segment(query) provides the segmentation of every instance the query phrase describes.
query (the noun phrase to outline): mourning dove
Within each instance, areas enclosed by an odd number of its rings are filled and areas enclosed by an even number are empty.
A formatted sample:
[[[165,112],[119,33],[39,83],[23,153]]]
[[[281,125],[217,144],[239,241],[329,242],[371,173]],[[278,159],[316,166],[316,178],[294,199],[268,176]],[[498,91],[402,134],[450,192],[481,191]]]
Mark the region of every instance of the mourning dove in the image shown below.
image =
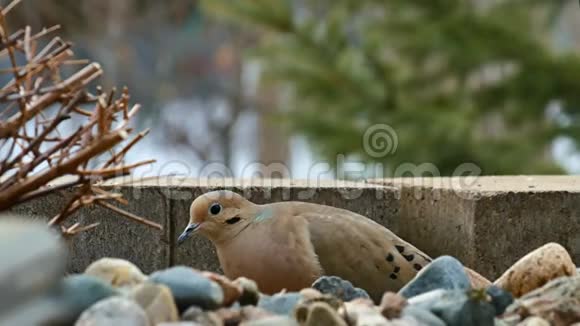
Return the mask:
[[[350,211],[334,207],[304,202],[280,202],[263,205],[257,205],[233,192],[224,190],[210,192],[196,198],[191,205],[189,223],[178,239],[179,245],[193,233],[199,233],[206,237],[215,245],[221,266],[226,276],[233,279],[242,276],[255,280],[261,292],[272,294],[284,289],[294,291],[309,287],[321,275],[334,275],[349,281],[354,285],[366,290],[375,301],[379,301],[384,292],[398,290],[415,276],[417,272],[431,261],[428,256],[381,225],[363,216]]]

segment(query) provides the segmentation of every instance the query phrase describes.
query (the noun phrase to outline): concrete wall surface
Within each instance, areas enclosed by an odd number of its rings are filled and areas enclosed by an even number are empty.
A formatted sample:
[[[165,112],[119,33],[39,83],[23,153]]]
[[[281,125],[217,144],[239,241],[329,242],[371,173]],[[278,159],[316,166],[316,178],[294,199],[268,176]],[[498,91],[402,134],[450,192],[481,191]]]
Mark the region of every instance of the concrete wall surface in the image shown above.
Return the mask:
[[[410,178],[369,180],[365,182],[321,181],[311,182],[285,179],[217,180],[199,180],[173,177],[139,181],[117,180],[108,182],[106,186],[122,193],[129,203],[124,209],[159,223],[165,228],[161,231],[132,222],[98,206],[83,208],[72,220],[87,224],[99,221],[99,227],[74,238],[71,244],[68,271],[80,272],[92,261],[104,256],[118,257],[130,260],[147,272],[173,265],[184,264],[219,272],[219,265],[214,249],[208,241],[197,235],[178,248],[174,242],[189,220],[189,207],[193,199],[204,192],[216,189],[231,189],[258,203],[295,200],[319,203],[349,209],[377,221],[432,256],[451,254],[489,278],[495,278],[520,257],[547,242],[555,241],[567,247],[575,261],[580,261],[580,177],[564,176],[515,176],[510,177],[446,178]],[[57,213],[71,194],[67,190],[17,206],[13,211],[48,220]]]
[[[380,180],[373,180],[374,183],[398,188],[401,194],[400,207],[400,229],[399,234],[433,256],[449,254],[459,258],[466,265],[471,267],[492,280],[500,275],[517,260],[530,251],[548,242],[557,242],[566,247],[575,262],[580,262],[580,176],[503,176],[501,177],[453,178],[411,178]]]

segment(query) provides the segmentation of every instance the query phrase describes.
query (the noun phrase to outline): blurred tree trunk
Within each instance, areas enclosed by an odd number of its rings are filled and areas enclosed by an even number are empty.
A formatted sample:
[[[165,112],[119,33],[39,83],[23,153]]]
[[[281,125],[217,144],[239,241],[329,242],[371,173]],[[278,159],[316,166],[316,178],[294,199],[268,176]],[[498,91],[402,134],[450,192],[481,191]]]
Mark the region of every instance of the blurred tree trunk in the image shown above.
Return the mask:
[[[288,169],[281,168],[280,164],[273,163],[281,163],[287,167],[289,160],[289,138],[284,129],[275,120],[277,110],[280,106],[278,104],[275,90],[265,85],[260,90],[259,97],[260,95],[259,103],[258,130],[259,146],[258,159],[261,164],[262,171],[258,171],[265,177],[270,178],[284,178],[291,177],[291,175],[287,175]]]

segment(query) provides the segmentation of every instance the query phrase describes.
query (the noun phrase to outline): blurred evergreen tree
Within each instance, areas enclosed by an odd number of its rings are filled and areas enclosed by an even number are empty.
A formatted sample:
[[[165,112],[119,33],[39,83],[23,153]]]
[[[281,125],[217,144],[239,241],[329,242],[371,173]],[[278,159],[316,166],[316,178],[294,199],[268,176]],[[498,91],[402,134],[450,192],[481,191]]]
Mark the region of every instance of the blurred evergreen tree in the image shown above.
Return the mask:
[[[202,2],[204,8],[221,17],[252,24],[265,33],[255,53],[263,63],[268,81],[277,81],[289,86],[291,96],[283,105],[287,107],[285,119],[293,130],[305,135],[324,158],[334,163],[339,153],[357,156],[368,162],[378,161],[387,165],[387,175],[404,163],[434,163],[442,175],[451,175],[460,164],[470,162],[478,165],[484,174],[546,174],[564,172],[551,155],[551,146],[557,137],[568,137],[576,142],[579,138],[580,86],[580,58],[572,54],[555,54],[548,44],[550,25],[564,1],[512,0],[492,1],[442,0],[345,0],[323,1],[259,0],[208,0]],[[377,158],[365,152],[362,140],[365,130],[377,123],[389,124],[398,134],[398,147],[394,154]]]

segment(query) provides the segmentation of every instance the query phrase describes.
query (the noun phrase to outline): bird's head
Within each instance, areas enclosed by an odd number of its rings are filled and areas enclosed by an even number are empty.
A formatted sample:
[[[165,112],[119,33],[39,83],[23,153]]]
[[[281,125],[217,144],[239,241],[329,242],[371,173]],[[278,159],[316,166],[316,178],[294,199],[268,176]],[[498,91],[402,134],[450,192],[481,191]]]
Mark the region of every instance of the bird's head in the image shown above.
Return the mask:
[[[246,227],[251,221],[257,206],[244,198],[240,195],[231,191],[221,190],[206,193],[196,198],[193,202],[190,209],[190,219],[188,225],[178,239],[178,244],[182,243],[190,236],[194,233],[200,233],[215,243],[225,241],[234,237]]]

